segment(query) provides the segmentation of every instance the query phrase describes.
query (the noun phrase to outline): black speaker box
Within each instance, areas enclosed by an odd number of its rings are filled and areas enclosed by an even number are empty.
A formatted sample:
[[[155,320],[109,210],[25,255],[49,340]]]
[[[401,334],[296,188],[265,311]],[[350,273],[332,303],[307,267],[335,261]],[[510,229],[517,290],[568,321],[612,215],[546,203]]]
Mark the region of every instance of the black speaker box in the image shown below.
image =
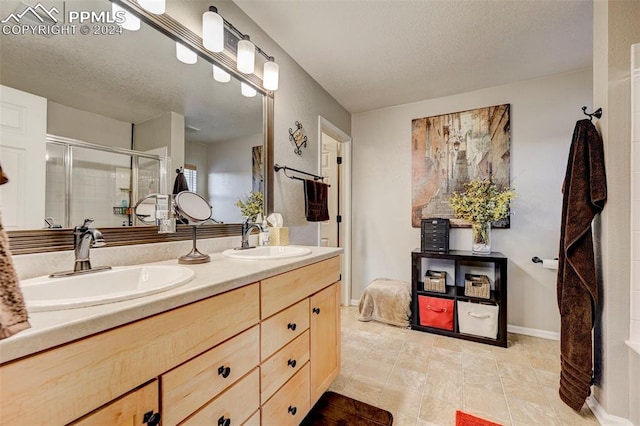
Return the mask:
[[[450,224],[449,219],[441,218],[427,218],[421,220],[421,251],[440,252],[449,252],[449,232]]]

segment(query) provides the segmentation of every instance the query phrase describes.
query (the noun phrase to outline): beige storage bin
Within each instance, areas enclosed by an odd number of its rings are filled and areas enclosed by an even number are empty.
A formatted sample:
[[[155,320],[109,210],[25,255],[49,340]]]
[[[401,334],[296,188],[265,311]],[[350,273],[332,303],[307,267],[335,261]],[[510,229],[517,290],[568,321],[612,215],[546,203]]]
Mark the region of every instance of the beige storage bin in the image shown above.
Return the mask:
[[[465,296],[482,298],[486,299],[490,299],[490,286],[491,286],[489,278],[485,275],[465,274],[465,287],[464,294]]]
[[[457,300],[457,309],[459,332],[462,333],[496,339],[498,332],[498,326],[499,306],[497,305],[478,303],[472,303]]]
[[[289,245],[289,227],[283,227],[277,228],[269,227],[269,233],[270,245],[275,246],[284,246]]]
[[[446,293],[446,272],[442,271],[427,270],[424,280],[424,290],[427,291]]]

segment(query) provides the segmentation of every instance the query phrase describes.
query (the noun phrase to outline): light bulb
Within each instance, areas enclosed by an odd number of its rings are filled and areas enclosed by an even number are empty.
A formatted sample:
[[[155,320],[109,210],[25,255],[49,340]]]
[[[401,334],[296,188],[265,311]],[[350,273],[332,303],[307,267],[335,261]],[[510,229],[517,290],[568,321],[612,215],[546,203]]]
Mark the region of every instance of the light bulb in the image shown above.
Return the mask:
[[[176,53],[177,59],[186,64],[195,64],[197,61],[197,54],[182,44],[176,41]]]
[[[202,19],[202,32],[203,44],[205,48],[213,52],[222,52],[224,49],[224,19],[217,13],[217,9],[213,6],[210,6],[208,11],[203,14]]]
[[[268,90],[274,91],[278,89],[279,75],[279,65],[275,62],[273,57],[269,57],[268,61],[264,63],[263,74],[263,87]]]
[[[217,81],[223,83],[229,82],[231,78],[230,74],[225,71],[217,66],[213,64],[213,78]]]
[[[243,96],[248,97],[254,97],[257,93],[257,92],[254,88],[249,85],[245,83],[241,83],[241,92]]]
[[[166,5],[164,0],[138,0],[138,4],[143,8],[149,12],[156,14],[164,14]]]
[[[237,70],[241,72],[246,74],[250,74],[254,72],[255,64],[255,46],[250,40],[249,36],[245,35],[242,40],[238,41],[237,46]]]
[[[112,3],[112,14],[117,21],[119,19],[123,21],[120,23],[121,27],[127,30],[132,31],[136,31],[140,29],[141,24],[140,19],[131,13],[121,7],[117,3]]]

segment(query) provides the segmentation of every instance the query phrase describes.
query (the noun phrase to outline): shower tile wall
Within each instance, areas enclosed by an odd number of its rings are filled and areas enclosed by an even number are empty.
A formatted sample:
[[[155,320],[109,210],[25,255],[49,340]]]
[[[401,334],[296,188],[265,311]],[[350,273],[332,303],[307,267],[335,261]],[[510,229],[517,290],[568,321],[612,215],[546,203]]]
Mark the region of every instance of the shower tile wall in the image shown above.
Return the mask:
[[[73,154],[71,220],[71,226],[81,224],[85,218],[93,218],[95,227],[117,226],[128,225],[128,217],[114,214],[113,207],[123,206],[129,207],[129,192],[117,187],[117,169],[130,167],[130,156],[126,155],[101,152],[73,147]]]

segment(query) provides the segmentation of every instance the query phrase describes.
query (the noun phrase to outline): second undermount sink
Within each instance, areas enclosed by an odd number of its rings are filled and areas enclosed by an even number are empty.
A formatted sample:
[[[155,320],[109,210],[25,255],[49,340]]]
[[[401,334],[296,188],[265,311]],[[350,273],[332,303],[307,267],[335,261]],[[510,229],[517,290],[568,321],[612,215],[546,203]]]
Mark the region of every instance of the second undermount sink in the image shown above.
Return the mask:
[[[40,277],[21,281],[20,284],[27,308],[31,312],[55,311],[110,303],[132,299],[162,292],[184,284],[194,278],[194,272],[186,267],[170,265],[152,265],[148,266],[117,267],[110,270],[58,278]]]
[[[252,248],[240,250],[236,249],[229,249],[224,251],[223,255],[233,259],[248,260],[259,260],[282,259],[307,255],[311,253],[310,249],[304,247],[290,246],[261,246]]]

